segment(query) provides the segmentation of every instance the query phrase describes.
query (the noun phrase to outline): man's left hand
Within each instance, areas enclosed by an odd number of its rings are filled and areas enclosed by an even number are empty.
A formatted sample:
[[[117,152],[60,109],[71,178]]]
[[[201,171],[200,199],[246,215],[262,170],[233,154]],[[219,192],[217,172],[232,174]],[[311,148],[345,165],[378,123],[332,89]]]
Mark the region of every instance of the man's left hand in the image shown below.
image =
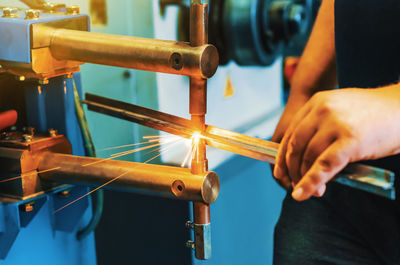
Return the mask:
[[[375,89],[368,89],[352,88],[320,92],[314,95],[299,111],[293,119],[281,142],[274,172],[275,177],[283,181],[291,181],[295,188],[292,194],[293,198],[300,201],[305,200],[313,196],[322,196],[326,188],[326,183],[347,166],[348,163],[363,160],[376,159],[400,153],[400,85],[394,85]]]

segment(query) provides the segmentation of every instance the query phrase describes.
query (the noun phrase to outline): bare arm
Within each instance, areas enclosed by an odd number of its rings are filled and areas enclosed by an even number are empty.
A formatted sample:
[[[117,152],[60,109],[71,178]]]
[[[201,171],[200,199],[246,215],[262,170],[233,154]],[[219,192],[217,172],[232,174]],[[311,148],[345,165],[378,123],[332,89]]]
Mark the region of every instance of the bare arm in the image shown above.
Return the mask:
[[[302,59],[303,64],[299,66],[299,71],[296,75],[296,81],[290,96],[293,97],[291,104],[298,104],[299,99],[306,98],[304,104],[291,112],[289,117],[283,127],[283,135],[274,172],[275,177],[282,182],[291,181],[295,188],[292,194],[293,198],[300,201],[305,200],[313,196],[323,196],[327,183],[349,163],[362,160],[377,159],[400,153],[400,83],[382,87],[372,88],[344,88],[339,90],[321,91],[333,84],[333,75],[329,74],[333,72],[334,58],[328,54],[322,55],[314,60],[322,62],[323,69],[313,66],[311,44],[316,45],[314,52],[323,47],[316,44],[311,40]],[[328,11],[331,25],[333,22],[334,0],[324,0],[314,32],[315,37],[322,16]],[[327,50],[333,52],[331,45]],[[285,114],[289,111],[287,107]]]
[[[291,90],[287,105],[273,136],[271,141],[280,142],[291,121],[300,108],[310,99],[312,95],[319,91],[331,89],[337,86],[335,52],[334,29],[334,0],[323,0],[311,35],[293,78]],[[286,188],[290,186],[291,181],[288,178],[280,180],[281,184]]]

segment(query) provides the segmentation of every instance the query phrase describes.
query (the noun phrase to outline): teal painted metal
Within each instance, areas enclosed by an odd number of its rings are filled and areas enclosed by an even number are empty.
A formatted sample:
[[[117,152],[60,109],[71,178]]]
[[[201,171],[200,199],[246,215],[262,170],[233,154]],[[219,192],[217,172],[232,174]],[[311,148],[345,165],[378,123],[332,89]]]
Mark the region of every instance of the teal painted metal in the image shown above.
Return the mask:
[[[50,128],[57,129],[61,134],[66,135],[72,146],[73,154],[81,156],[85,155],[83,139],[81,130],[75,112],[74,91],[72,78],[68,78],[64,76],[62,76],[49,79],[49,83],[45,85],[41,85],[33,83],[29,83],[25,86],[26,106],[27,110],[28,126],[33,126],[40,132],[46,132]]]
[[[70,207],[56,213],[54,213],[60,205],[64,205],[81,195],[87,192],[88,189],[83,187],[74,187],[71,191],[71,197],[67,198],[60,198],[57,193],[44,195],[35,199],[34,210],[31,212],[24,212],[21,207],[26,201],[10,204],[0,204],[0,241],[1,239],[0,252],[0,264],[9,265],[21,265],[25,264],[38,265],[96,265],[96,260],[93,234],[81,241],[76,240],[76,234],[78,230],[85,226],[91,217],[91,213],[90,200],[87,198],[80,201]]]
[[[30,20],[25,20],[24,17],[25,17],[24,10],[19,10],[19,18],[1,18],[0,29],[0,47],[2,47],[0,50],[0,59],[7,61],[31,64],[31,26],[32,24],[49,22],[58,20],[63,19],[75,18],[80,17],[85,17],[89,19],[87,15],[78,15],[70,16],[63,14],[62,15],[56,14],[43,13],[40,19]]]

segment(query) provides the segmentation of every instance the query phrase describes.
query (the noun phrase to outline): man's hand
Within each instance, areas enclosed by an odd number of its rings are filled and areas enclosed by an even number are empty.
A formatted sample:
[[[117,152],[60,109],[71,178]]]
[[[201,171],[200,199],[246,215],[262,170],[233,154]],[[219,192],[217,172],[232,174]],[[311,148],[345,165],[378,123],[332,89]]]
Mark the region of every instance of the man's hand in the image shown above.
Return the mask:
[[[15,110],[11,110],[9,111],[5,111],[7,112],[0,113],[0,130],[4,129],[5,128],[9,127],[15,124],[17,120],[17,113]]]
[[[322,196],[326,188],[325,184],[344,168],[348,163],[363,160],[376,159],[400,153],[400,85],[395,85],[376,89],[346,89],[320,92],[316,94],[297,112],[286,131],[281,143],[274,172],[275,177],[282,182],[292,181],[295,187],[292,194],[293,198],[300,201],[305,200],[313,196]]]
[[[273,135],[271,141],[280,143],[284,136],[285,132],[289,126],[291,121],[299,110],[303,107],[305,103],[309,100],[309,96],[304,95],[300,94],[297,95],[291,94],[288,100],[287,104],[279,122]],[[289,178],[277,178],[278,183],[284,188],[287,189],[291,186],[291,182]],[[271,165],[273,171],[275,166]]]

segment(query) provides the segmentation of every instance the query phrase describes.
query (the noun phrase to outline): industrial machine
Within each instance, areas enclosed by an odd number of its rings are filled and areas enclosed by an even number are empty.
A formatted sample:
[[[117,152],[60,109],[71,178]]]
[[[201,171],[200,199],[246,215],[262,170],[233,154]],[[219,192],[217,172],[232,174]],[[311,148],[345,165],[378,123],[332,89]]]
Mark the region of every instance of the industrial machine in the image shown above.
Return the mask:
[[[220,185],[218,174],[208,170],[206,145],[274,164],[278,144],[208,125],[204,122],[207,109],[207,79],[213,77],[219,64],[219,53],[223,52],[222,65],[232,59],[243,65],[270,65],[281,52],[282,47],[298,35],[306,34],[312,22],[308,15],[312,1],[297,2],[287,1],[210,1],[212,29],[224,29],[227,34],[213,33],[215,46],[208,43],[208,5],[198,0],[189,2],[189,42],[178,42],[89,32],[89,17],[80,13],[79,7],[45,2],[24,0],[32,9],[3,7],[0,22],[0,73],[2,94],[9,96],[10,101],[3,107],[17,109],[21,116],[18,126],[0,134],[0,190],[1,198],[0,241],[0,258],[7,261],[7,255],[17,243],[20,230],[32,226],[43,208],[49,209],[41,220],[47,220],[57,238],[61,233],[66,242],[80,242],[73,250],[78,253],[83,247],[88,251],[87,260],[83,261],[77,257],[72,264],[95,264],[91,231],[100,216],[95,207],[102,199],[100,190],[109,188],[193,202],[193,221],[187,222],[187,227],[193,229],[193,241],[188,241],[187,246],[194,249],[196,258],[202,260],[211,259],[211,223],[210,206],[218,197]],[[83,99],[79,70],[82,63],[90,63],[171,74],[189,77],[189,106],[190,120],[136,105],[90,94]],[[137,163],[113,160],[136,151],[121,152],[108,158],[96,158],[81,103],[86,104],[90,110],[133,122],[188,139],[192,146],[191,169],[172,166],[151,165],[151,159],[143,163]],[[341,183],[372,192],[390,198],[394,198],[393,173],[380,169],[358,165],[351,165],[336,178]],[[97,193],[92,215],[89,196]],[[8,89],[8,84],[13,84],[11,94]]]

